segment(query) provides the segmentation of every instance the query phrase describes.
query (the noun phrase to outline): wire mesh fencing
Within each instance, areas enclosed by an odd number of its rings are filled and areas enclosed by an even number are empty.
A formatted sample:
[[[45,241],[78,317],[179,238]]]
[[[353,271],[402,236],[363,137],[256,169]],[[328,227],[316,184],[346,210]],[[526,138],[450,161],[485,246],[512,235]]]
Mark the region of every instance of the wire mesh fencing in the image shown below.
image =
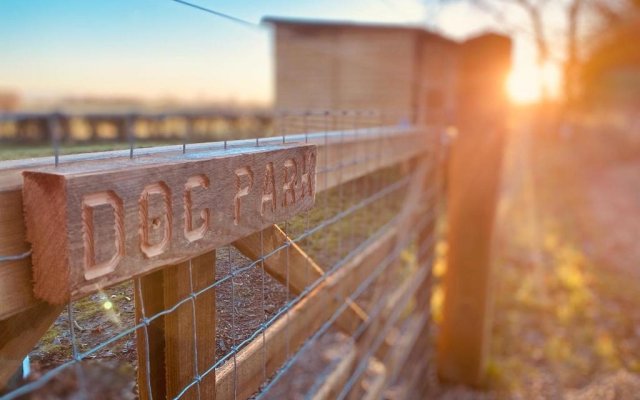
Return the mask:
[[[0,311],[4,377],[8,378],[28,354],[30,373],[7,384],[2,398],[145,398],[154,399],[321,398],[377,398],[383,393],[420,393],[429,361],[430,297],[431,274],[441,201],[443,154],[439,129],[400,123],[391,116],[369,111],[316,111],[280,114],[274,118],[267,136],[236,140],[218,136],[216,142],[198,141],[185,134],[177,144],[160,147],[138,148],[130,137],[127,149],[95,154],[65,155],[64,142],[53,140],[55,157],[0,162],[0,197],[20,196],[20,171],[54,164],[80,165],[149,157],[197,157],[200,153],[215,150],[222,156],[245,154],[257,148],[302,143],[316,145],[315,205],[311,209],[223,245],[211,248],[181,263],[166,266],[110,287],[97,287],[90,295],[74,299],[64,306],[51,305],[34,298],[14,282],[30,286],[30,253],[25,244],[21,216],[8,218],[19,208],[14,202],[0,202],[1,241],[0,279],[5,279],[5,297],[13,297]]]

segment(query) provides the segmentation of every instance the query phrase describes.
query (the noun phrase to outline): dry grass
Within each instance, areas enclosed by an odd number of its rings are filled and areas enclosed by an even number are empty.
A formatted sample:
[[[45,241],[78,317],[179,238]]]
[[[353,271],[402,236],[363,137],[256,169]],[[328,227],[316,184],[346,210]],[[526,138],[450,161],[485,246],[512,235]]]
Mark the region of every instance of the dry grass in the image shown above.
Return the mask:
[[[629,373],[637,382],[640,371],[640,276],[627,269],[631,266],[610,265],[607,252],[615,251],[604,246],[603,236],[614,229],[633,230],[628,224],[639,221],[638,215],[617,214],[615,226],[605,226],[593,216],[593,207],[608,207],[608,204],[593,204],[589,202],[589,190],[601,190],[591,178],[594,172],[593,156],[600,156],[599,168],[629,161],[611,157],[611,149],[602,155],[595,153],[593,143],[579,140],[548,140],[533,136],[512,138],[505,191],[500,216],[496,266],[495,317],[490,373],[490,385],[501,398],[564,398],[622,371]]]
[[[627,137],[616,142],[615,136],[595,132],[564,140],[525,135],[520,130],[512,135],[506,156],[494,255],[494,320],[487,378],[487,391],[439,387],[433,397],[443,399],[636,399],[640,385],[640,271],[637,267],[639,260],[629,239],[640,225],[640,203],[636,209],[615,207],[610,196],[634,198],[640,185],[640,150],[631,156]],[[443,292],[437,284],[432,295],[432,309],[436,323],[441,320]],[[434,273],[438,278],[446,272],[446,244],[439,243]],[[625,179],[607,179],[596,181],[593,177],[606,168],[628,172]],[[607,218],[596,218],[597,210],[608,210]],[[628,174],[630,162],[634,162],[635,174]]]

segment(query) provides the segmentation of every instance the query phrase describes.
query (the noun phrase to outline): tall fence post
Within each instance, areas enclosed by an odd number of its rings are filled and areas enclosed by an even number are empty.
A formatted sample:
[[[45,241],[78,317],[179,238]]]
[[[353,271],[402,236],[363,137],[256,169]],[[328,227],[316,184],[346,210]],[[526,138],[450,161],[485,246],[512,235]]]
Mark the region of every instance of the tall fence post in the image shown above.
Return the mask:
[[[497,206],[505,126],[506,106],[504,83],[510,61],[511,43],[509,38],[492,34],[478,37],[463,43],[461,47],[458,104],[458,120],[459,134],[452,146],[448,174],[448,252],[447,269],[444,279],[445,298],[443,308],[443,319],[438,340],[438,375],[446,381],[473,386],[483,386],[491,325],[490,298],[490,254],[495,213]]]

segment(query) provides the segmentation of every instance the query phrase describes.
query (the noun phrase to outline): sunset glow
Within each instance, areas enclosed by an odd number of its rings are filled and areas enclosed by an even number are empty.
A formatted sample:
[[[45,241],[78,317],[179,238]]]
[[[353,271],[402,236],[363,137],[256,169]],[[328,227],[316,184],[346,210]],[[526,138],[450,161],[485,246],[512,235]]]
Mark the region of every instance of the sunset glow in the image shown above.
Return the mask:
[[[510,98],[514,103],[523,104],[529,104],[541,100],[544,90],[549,97],[556,97],[560,89],[560,72],[556,65],[547,62],[542,68],[535,65],[520,66],[516,66],[509,75],[507,79],[506,86],[507,91]]]

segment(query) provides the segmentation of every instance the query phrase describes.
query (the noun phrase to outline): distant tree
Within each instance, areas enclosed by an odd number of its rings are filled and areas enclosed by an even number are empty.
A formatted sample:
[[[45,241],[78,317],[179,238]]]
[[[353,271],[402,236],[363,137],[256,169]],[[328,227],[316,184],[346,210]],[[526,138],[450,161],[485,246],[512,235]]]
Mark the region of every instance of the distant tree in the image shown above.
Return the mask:
[[[565,100],[569,103],[573,102],[577,94],[577,84],[579,80],[579,67],[586,46],[589,42],[591,32],[598,31],[601,26],[606,25],[607,20],[616,19],[629,3],[640,3],[640,0],[466,0],[481,10],[493,16],[499,24],[517,33],[529,34],[535,46],[537,54],[536,61],[540,69],[551,62],[558,63],[562,66],[563,76],[563,92]],[[517,10],[524,12],[527,22],[526,26],[518,25],[517,18],[513,13]],[[548,94],[543,86],[543,97],[547,98]],[[553,50],[560,50],[557,57]]]
[[[640,38],[640,0],[628,0],[626,7],[616,10],[604,6],[597,10],[602,16],[603,23],[596,35],[581,67],[581,80],[584,97],[587,102],[600,104],[607,103],[617,105],[628,105],[635,108],[640,107],[640,46],[638,42]]]
[[[566,101],[571,104],[576,100],[576,84],[578,72],[578,67],[580,62],[579,55],[579,30],[580,16],[584,9],[586,0],[572,0],[567,7],[567,30],[566,59],[564,62],[563,74],[564,94]]]
[[[21,100],[19,94],[15,92],[11,91],[4,91],[0,90],[0,112],[8,112],[17,110],[20,104]]]

